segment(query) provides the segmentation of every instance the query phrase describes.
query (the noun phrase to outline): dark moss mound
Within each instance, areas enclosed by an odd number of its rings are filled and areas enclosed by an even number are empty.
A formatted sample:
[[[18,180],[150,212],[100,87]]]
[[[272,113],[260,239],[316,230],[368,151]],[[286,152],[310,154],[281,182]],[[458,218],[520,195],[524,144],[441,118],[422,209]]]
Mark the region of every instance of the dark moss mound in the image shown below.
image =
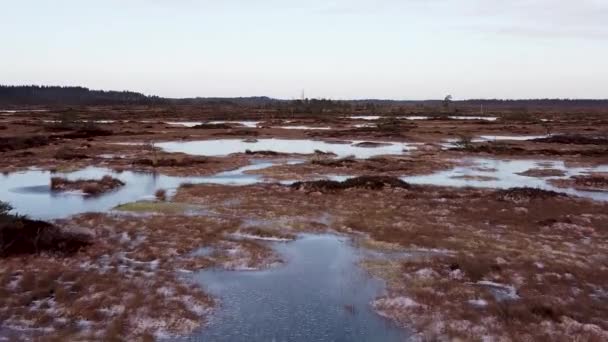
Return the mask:
[[[502,190],[498,190],[496,193],[497,199],[503,201],[516,202],[527,202],[534,199],[547,199],[561,197],[567,197],[567,195],[553,191],[545,190],[535,188],[525,187],[520,188],[513,188]]]
[[[336,154],[332,152],[327,152],[316,149],[315,148],[314,153],[315,155],[326,156],[336,156]]]
[[[97,195],[117,189],[125,185],[125,183],[108,175],[107,175],[98,180],[93,179],[72,181],[59,177],[52,177],[50,186],[53,191],[81,191],[87,195]]]
[[[283,154],[275,151],[266,150],[254,151],[252,151],[248,149],[245,152],[245,154],[252,155],[274,156],[277,156]]]
[[[318,165],[330,167],[344,167],[357,163],[357,162],[354,158],[346,157],[347,158],[335,159],[326,159],[312,160],[311,164],[315,165]]]
[[[43,131],[50,132],[62,132],[71,131],[78,128],[76,126],[74,123],[69,123],[55,122],[48,125],[44,125],[43,127]]]
[[[56,159],[65,160],[71,160],[84,159],[89,158],[89,156],[77,150],[70,148],[61,148],[55,153],[55,157]]]
[[[601,188],[608,189],[608,176],[592,175],[587,176],[576,176],[572,177],[576,186],[581,186],[591,188]]]
[[[196,125],[190,128],[194,129],[231,129],[232,127],[231,125],[225,124],[207,124],[203,124]]]
[[[534,142],[545,143],[567,144],[590,145],[608,145],[608,137],[604,136],[594,136],[578,135],[575,134],[571,135],[554,135],[547,137],[530,140]]]
[[[214,135],[225,136],[236,136],[240,137],[247,136],[259,136],[259,132],[253,129],[233,129],[233,130],[221,132],[214,133]]]
[[[113,134],[112,131],[108,130],[98,127],[83,127],[72,132],[68,133],[62,135],[63,138],[70,139],[83,139],[100,136],[109,136]]]
[[[82,234],[67,233],[52,224],[42,221],[32,220],[22,217],[6,214],[0,214],[0,257],[7,257],[19,255],[34,254],[45,252],[49,252],[67,255],[72,254],[91,244],[90,237]]]
[[[205,158],[196,158],[187,157],[183,158],[163,158],[155,160],[148,158],[144,158],[133,161],[135,165],[147,166],[158,167],[182,167],[198,165],[207,163],[209,161]]]
[[[326,192],[329,191],[336,191],[354,188],[357,188],[373,190],[380,190],[386,187],[400,188],[409,189],[411,186],[407,183],[395,177],[379,176],[361,176],[359,177],[352,178],[342,182],[327,180],[323,180],[304,182],[297,182],[291,185],[290,187],[297,190],[316,191]]]
[[[519,154],[527,152],[525,149],[519,147],[511,146],[501,142],[496,143],[492,143],[474,144],[470,143],[463,146],[455,147],[449,149],[456,151],[464,151],[474,153],[502,154]]]
[[[32,136],[30,137],[0,137],[0,152],[4,152],[25,149],[36,147],[43,146],[50,144],[51,140],[48,136]]]
[[[373,148],[385,146],[389,146],[392,144],[388,143],[383,143],[375,142],[365,141],[356,144],[353,146],[360,147],[369,148]]]

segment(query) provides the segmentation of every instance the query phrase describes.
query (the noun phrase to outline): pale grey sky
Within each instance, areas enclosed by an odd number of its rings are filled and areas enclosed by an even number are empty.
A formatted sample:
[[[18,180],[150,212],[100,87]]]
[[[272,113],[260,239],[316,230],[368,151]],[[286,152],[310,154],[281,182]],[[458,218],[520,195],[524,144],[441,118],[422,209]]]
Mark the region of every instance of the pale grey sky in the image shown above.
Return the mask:
[[[449,92],[457,98],[530,98],[545,97],[608,98],[608,0],[400,0],[337,0],[331,1],[247,0],[87,0],[24,0],[16,1],[0,0],[0,84],[23,84],[81,85],[98,89],[126,89],[168,97],[265,95],[283,98],[298,97],[303,88],[310,97],[423,99],[438,98]]]

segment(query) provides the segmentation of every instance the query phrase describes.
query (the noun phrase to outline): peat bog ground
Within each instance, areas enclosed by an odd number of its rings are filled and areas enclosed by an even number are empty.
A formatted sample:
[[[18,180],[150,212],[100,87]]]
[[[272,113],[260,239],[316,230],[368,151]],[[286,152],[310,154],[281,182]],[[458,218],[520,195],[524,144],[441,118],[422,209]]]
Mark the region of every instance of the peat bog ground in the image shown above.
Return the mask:
[[[284,113],[257,107],[148,106],[9,108],[0,115],[0,250],[0,340],[211,340],[370,341],[482,340],[487,341],[608,341],[608,121],[603,111],[563,108],[532,109],[524,114],[501,107],[481,115],[471,107],[449,112],[416,107],[375,112],[368,109],[337,113]]]

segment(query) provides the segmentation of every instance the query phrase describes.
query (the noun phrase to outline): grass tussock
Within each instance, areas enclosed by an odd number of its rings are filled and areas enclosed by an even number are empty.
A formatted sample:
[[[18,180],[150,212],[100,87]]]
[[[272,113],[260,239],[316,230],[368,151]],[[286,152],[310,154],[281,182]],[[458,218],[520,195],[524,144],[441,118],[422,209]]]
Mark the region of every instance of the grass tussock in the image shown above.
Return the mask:
[[[56,153],[55,154],[55,158],[61,160],[74,160],[90,158],[87,154],[77,150],[73,148],[65,147],[61,147],[63,148],[58,149]]]
[[[76,180],[72,181],[61,177],[51,177],[50,186],[52,191],[81,191],[86,194],[91,196],[100,194],[117,189],[125,185],[125,183],[120,180],[107,175],[98,180],[93,179],[81,180]]]
[[[142,213],[152,213],[175,214],[182,214],[191,209],[190,205],[182,203],[165,202],[143,201],[133,202],[120,205],[114,208],[114,210],[127,212]]]
[[[310,192],[314,191],[329,192],[356,188],[372,190],[380,190],[386,187],[409,189],[410,185],[396,177],[378,176],[361,176],[349,179],[342,182],[327,180],[323,180],[303,182],[297,182],[289,186],[293,189],[298,190],[302,190]]]
[[[528,202],[532,200],[540,199],[541,200],[551,198],[562,197],[566,197],[567,195],[553,191],[539,189],[537,188],[521,187],[523,188],[512,188],[504,190],[500,190],[496,192],[497,198],[502,201],[507,201],[517,203],[521,203]]]
[[[192,157],[184,155],[180,155],[173,157],[159,158],[155,157],[149,158],[141,158],[134,161],[135,165],[147,166],[156,167],[183,167],[194,166],[208,163],[207,158],[201,157]]]

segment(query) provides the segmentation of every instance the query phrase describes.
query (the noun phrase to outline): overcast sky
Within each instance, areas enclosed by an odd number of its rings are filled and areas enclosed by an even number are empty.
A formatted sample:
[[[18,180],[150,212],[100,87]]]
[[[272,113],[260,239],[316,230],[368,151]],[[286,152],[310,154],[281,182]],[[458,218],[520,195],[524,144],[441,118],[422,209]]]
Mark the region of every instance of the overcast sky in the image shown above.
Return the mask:
[[[300,0],[17,0],[0,0],[0,84],[80,85],[98,89],[131,90],[168,97],[265,95],[283,98],[298,98],[303,88],[309,97],[423,99],[440,98],[449,93],[456,98],[608,98],[608,0]]]

